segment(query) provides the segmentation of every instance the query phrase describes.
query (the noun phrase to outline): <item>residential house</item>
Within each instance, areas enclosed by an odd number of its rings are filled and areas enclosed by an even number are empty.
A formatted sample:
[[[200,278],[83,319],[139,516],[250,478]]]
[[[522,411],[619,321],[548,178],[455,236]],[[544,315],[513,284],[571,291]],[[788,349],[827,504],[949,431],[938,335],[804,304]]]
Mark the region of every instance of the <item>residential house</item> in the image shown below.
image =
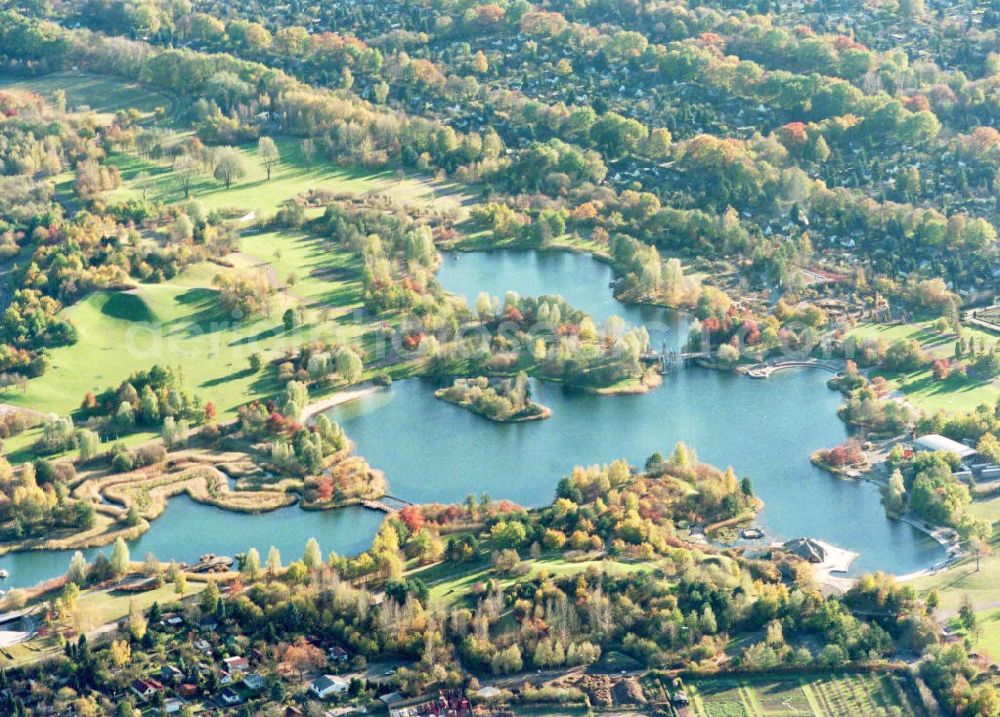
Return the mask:
[[[200,651],[200,652],[207,653],[211,652],[211,645],[207,641],[203,639],[199,639],[193,643],[194,648]]]
[[[166,627],[178,628],[184,624],[184,618],[179,614],[171,612],[163,615],[161,620],[161,624]]]
[[[234,656],[223,659],[223,663],[225,667],[225,671],[232,675],[238,672],[243,673],[248,672],[250,667],[249,662],[245,657],[239,656]]]
[[[241,703],[242,699],[238,693],[230,687],[226,687],[218,696],[218,700],[221,705],[228,706],[234,706]]]
[[[161,667],[160,674],[160,678],[164,683],[171,684],[179,682],[183,677],[183,672],[174,665],[166,664]]]
[[[323,675],[312,682],[308,690],[319,699],[325,699],[329,696],[343,694],[348,690],[349,684],[346,680],[338,676],[332,675]]]
[[[153,698],[158,693],[164,690],[164,686],[155,679],[147,678],[139,678],[131,682],[130,689],[142,702],[146,702]]]
[[[243,680],[244,685],[250,690],[256,692],[262,691],[265,687],[265,679],[258,671],[245,676]]]

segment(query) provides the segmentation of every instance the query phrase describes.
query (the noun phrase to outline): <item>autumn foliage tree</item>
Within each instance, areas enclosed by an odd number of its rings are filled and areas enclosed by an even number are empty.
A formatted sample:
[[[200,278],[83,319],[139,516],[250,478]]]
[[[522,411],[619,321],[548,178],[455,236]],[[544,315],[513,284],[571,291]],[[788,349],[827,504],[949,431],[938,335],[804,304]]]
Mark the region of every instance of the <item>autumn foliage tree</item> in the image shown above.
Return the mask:
[[[301,636],[285,648],[282,658],[282,665],[289,671],[297,673],[300,679],[304,678],[306,674],[320,669],[326,665],[326,657],[323,650],[309,643],[305,638]]]
[[[410,531],[415,533],[421,529],[425,524],[425,519],[423,513],[419,507],[415,506],[406,506],[399,512],[398,516]]]

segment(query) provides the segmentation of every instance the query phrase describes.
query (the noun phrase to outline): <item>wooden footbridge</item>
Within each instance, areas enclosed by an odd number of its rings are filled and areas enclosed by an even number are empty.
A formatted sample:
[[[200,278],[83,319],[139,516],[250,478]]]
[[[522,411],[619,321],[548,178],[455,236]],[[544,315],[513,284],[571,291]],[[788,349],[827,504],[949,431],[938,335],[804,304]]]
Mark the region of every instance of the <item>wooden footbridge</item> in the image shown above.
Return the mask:
[[[682,364],[695,359],[702,358],[709,359],[712,355],[708,352],[660,351],[662,352],[647,352],[640,357],[643,363],[650,365],[657,365],[662,372],[667,372]]]
[[[398,512],[404,507],[413,505],[413,503],[397,497],[389,495],[384,495],[380,500],[362,500],[361,505],[365,508],[390,514]]]

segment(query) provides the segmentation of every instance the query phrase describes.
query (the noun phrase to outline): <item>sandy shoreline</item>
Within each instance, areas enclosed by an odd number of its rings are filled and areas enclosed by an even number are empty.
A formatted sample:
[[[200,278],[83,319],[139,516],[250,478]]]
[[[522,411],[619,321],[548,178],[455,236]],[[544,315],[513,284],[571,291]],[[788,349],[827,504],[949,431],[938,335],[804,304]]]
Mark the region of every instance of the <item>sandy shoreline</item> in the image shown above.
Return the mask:
[[[303,419],[308,420],[331,408],[372,395],[381,391],[383,387],[370,383],[365,383],[349,389],[341,391],[307,405],[303,412]]]

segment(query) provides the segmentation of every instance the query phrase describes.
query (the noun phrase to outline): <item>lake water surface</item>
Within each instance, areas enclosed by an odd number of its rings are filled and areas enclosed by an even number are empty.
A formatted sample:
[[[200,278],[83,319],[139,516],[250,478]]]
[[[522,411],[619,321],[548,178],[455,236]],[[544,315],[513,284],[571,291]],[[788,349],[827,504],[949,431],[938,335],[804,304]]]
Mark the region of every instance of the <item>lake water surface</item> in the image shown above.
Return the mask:
[[[433,382],[415,379],[396,382],[391,389],[330,411],[369,462],[386,472],[392,494],[413,501],[461,501],[469,492],[510,499],[531,507],[551,502],[556,484],[572,467],[623,458],[639,466],[655,450],[667,454],[679,440],[695,448],[700,459],[750,477],[757,495],[766,502],[759,520],[771,538],[815,537],[860,553],[852,572],[880,569],[903,573],[927,567],[945,557],[938,543],[908,525],[885,518],[878,488],[866,482],[836,479],[809,462],[811,452],[843,441],[848,434],[835,412],[842,396],[826,387],[827,374],[810,370],[781,372],[764,381],[695,368],[667,375],[662,386],[644,395],[598,396],[569,391],[556,384],[533,381],[536,399],[554,411],[546,421],[500,425],[433,398]],[[600,321],[615,313],[633,324],[651,320],[681,330],[685,319],[661,308],[623,306],[613,299],[608,285],[613,277],[610,268],[584,254],[519,252],[446,255],[439,275],[445,288],[472,301],[481,290],[500,297],[510,289],[524,295],[559,294]]]
[[[348,508],[331,511],[306,511],[294,506],[263,514],[245,514],[222,510],[216,507],[197,503],[185,495],[171,498],[164,513],[152,522],[149,530],[129,545],[132,560],[143,560],[150,551],[161,560],[195,561],[205,553],[233,556],[256,546],[264,560],[270,545],[279,548],[285,564],[301,558],[308,538],[315,537],[326,555],[332,550],[342,554],[357,554],[368,548],[383,519],[383,514],[361,508]],[[27,587],[66,573],[74,550],[12,552],[0,558],[0,568],[11,573],[8,579],[0,582],[0,588]],[[82,550],[89,563],[101,552],[110,555],[111,546]]]
[[[588,313],[599,323],[615,315],[632,325],[645,325],[650,330],[651,344],[659,350],[665,340],[669,348],[678,348],[687,338],[687,319],[685,314],[661,307],[620,303],[614,298],[610,286],[615,277],[610,266],[586,254],[567,252],[445,252],[437,276],[445,290],[464,297],[470,306],[474,306],[477,295],[483,291],[502,300],[507,291],[513,291],[522,296],[560,295],[571,305]]]
[[[530,507],[552,501],[556,483],[576,465],[608,462],[620,457],[639,465],[654,451],[669,452],[678,440],[695,447],[700,459],[751,477],[755,491],[767,504],[759,519],[771,538],[817,537],[861,554],[852,572],[880,569],[903,573],[927,567],[945,557],[935,541],[905,524],[885,518],[877,487],[865,482],[838,480],[809,464],[811,451],[843,441],[847,431],[834,413],[841,396],[825,387],[826,374],[810,371],[784,372],[763,381],[693,368],[668,375],[660,389],[638,396],[598,396],[566,391],[560,385],[532,382],[537,399],[554,410],[548,421],[500,425],[433,398],[434,383],[417,379],[396,382],[389,390],[331,410],[368,462],[386,472],[393,494],[411,501],[459,501],[471,493],[511,499]],[[288,508],[260,515],[239,514],[199,504],[183,496],[172,499],[163,515],[152,523],[150,530],[130,545],[132,560],[142,560],[149,551],[162,560],[193,561],[206,552],[232,556],[254,546],[264,555],[271,544],[278,547],[286,563],[299,558],[309,537],[316,537],[324,551],[353,554],[368,548],[383,516],[357,507],[325,512]],[[618,314],[629,323],[651,325],[654,346],[678,347],[686,335],[686,317],[658,307],[625,306],[614,299],[610,289],[612,269],[587,255],[567,253],[501,252],[445,255],[439,276],[445,288],[473,302],[481,290],[501,298],[508,289],[524,295],[558,294],[599,321]],[[0,587],[26,587],[65,573],[73,551],[31,551],[0,556],[0,567],[12,574]],[[83,551],[89,561],[111,547]]]

